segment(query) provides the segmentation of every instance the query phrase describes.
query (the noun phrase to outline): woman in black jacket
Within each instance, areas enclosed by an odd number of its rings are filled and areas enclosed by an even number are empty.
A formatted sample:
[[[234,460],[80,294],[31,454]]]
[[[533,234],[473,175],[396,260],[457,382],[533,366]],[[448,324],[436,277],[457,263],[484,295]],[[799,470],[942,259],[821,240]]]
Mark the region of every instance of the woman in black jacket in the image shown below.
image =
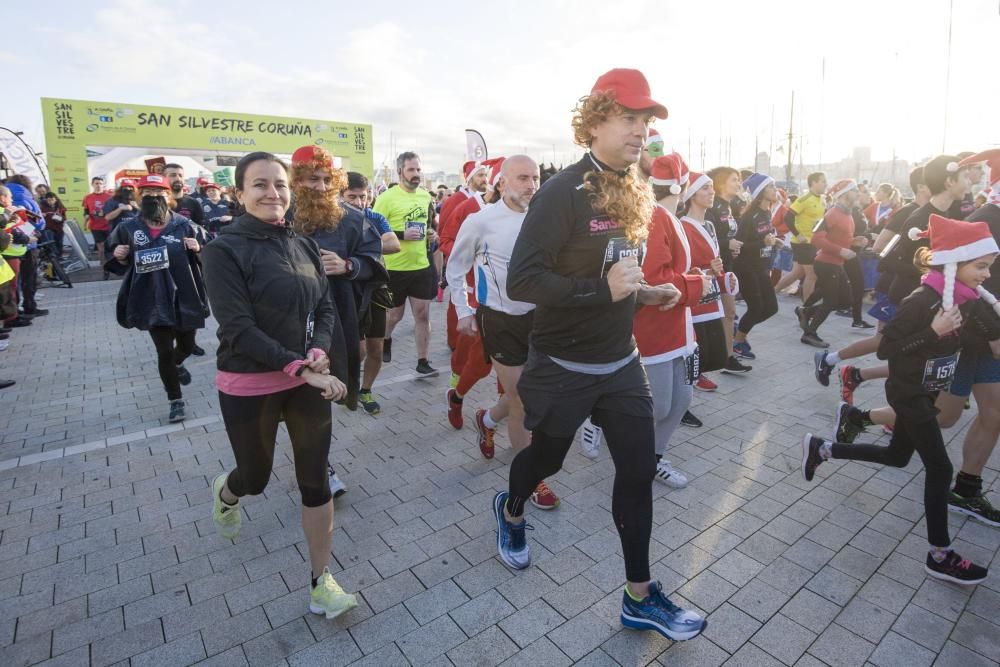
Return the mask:
[[[185,419],[185,406],[180,386],[190,384],[191,375],[182,365],[193,349],[196,330],[204,327],[209,312],[199,257],[201,245],[189,220],[170,211],[169,204],[170,193],[169,184],[162,176],[153,174],[143,177],[139,185],[141,201],[140,214],[117,225],[104,245],[107,259],[105,271],[125,276],[117,298],[117,320],[122,327],[148,331],[156,348],[159,374],[170,402],[169,421],[178,422]]]
[[[987,569],[960,557],[951,547],[947,517],[952,468],[937,419],[936,397],[939,391],[948,389],[955,372],[963,342],[958,332],[988,341],[1000,339],[1000,317],[980,299],[982,281],[990,276],[990,268],[1000,250],[985,223],[966,223],[931,214],[929,227],[932,249],[918,250],[918,262],[933,269],[922,278],[922,285],[903,300],[893,320],[885,327],[878,351],[879,358],[889,360],[889,373],[885,394],[896,415],[892,439],[887,447],[836,443],[806,434],[802,443],[802,471],[807,481],[812,481],[816,468],[829,458],[865,461],[903,468],[916,451],[925,468],[924,501],[929,549],[924,570],[933,577],[961,584],[976,584],[986,579]]]
[[[778,310],[776,296],[770,278],[770,271],[774,257],[782,242],[776,237],[771,219],[771,209],[777,201],[777,191],[773,179],[763,174],[754,173],[744,182],[744,186],[750,193],[752,201],[740,217],[735,239],[743,243],[733,265],[747,309],[740,319],[734,338],[733,352],[744,359],[754,359],[747,337],[754,326],[772,317]]]
[[[342,399],[346,392],[343,383],[329,373],[329,350],[336,317],[317,246],[311,239],[295,234],[283,219],[290,203],[288,168],[270,153],[256,152],[241,158],[235,173],[237,196],[247,212],[222,229],[218,237],[205,247],[206,282],[218,324],[217,383],[221,411],[236,461],[236,469],[216,477],[213,483],[213,519],[222,538],[235,539],[240,527],[240,497],[263,493],[271,475],[278,424],[284,419],[289,435],[303,508],[302,520],[312,568],[310,611],[332,618],[356,606],[355,596],[345,593],[329,573],[334,508],[325,468],[332,432],[330,400]]]

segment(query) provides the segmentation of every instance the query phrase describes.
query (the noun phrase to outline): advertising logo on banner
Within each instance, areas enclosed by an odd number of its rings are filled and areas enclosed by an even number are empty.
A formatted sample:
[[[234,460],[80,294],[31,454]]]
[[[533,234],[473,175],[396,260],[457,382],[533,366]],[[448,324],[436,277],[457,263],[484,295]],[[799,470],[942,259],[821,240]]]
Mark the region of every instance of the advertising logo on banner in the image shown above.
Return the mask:
[[[89,190],[88,156],[110,147],[150,148],[150,155],[183,155],[185,150],[245,153],[256,151],[289,154],[305,144],[321,145],[341,160],[343,167],[372,176],[372,125],[338,121],[292,118],[104,102],[43,98],[42,105],[46,144],[53,187],[63,200],[70,216],[81,217],[80,203]]]

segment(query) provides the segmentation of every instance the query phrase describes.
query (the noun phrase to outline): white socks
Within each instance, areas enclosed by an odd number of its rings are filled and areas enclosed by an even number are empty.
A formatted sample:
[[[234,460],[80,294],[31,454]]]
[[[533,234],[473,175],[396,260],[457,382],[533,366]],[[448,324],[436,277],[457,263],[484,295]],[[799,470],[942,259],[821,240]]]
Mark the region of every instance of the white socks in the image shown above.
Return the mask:
[[[832,352],[826,354],[825,360],[828,365],[832,366],[836,366],[841,360],[838,352]]]

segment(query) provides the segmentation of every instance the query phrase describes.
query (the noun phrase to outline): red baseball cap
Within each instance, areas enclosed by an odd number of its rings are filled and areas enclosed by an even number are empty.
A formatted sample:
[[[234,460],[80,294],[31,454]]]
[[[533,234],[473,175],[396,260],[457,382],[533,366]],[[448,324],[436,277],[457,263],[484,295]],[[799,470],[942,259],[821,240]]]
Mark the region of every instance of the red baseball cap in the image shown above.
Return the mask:
[[[202,187],[207,190],[212,188],[221,190],[221,188],[218,184],[211,181],[206,180]]]
[[[170,185],[167,179],[158,174],[147,174],[140,179],[138,186],[139,189],[148,188],[157,188],[169,190],[171,189]]]
[[[666,119],[668,115],[667,107],[652,99],[649,85],[645,77],[639,70],[618,68],[609,71],[599,77],[593,87],[591,93],[604,92],[625,108],[632,110],[640,110],[651,109],[654,115],[660,119]]]
[[[119,184],[119,187],[127,187],[136,188],[136,180],[131,178],[122,178]]]

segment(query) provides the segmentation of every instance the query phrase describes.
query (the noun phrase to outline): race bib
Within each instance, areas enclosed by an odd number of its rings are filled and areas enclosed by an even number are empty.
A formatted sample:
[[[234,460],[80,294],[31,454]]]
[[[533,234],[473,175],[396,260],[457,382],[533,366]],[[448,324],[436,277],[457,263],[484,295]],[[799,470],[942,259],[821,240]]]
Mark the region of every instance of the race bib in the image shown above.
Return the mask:
[[[644,254],[644,249],[642,245],[638,246],[631,244],[626,237],[616,237],[609,239],[604,256],[600,277],[605,277],[612,267],[623,258],[631,256],[636,257],[637,262],[641,267]]]
[[[405,224],[405,229],[416,229],[420,234],[420,239],[424,238],[425,233],[426,223],[421,222],[417,221],[407,221]]]
[[[142,274],[162,270],[169,268],[169,258],[166,247],[154,247],[135,251],[135,268],[136,272]]]
[[[956,353],[950,356],[927,360],[925,365],[922,386],[926,391],[942,391],[948,389],[954,376],[960,354]]]
[[[685,357],[686,373],[685,383],[688,385],[692,385],[700,375],[700,347],[696,346],[692,354]]]
[[[773,246],[765,246],[760,249],[760,257],[766,259],[772,257]]]
[[[710,283],[710,291],[706,294],[702,296],[699,302],[701,304],[705,304],[712,303],[719,300],[721,295],[719,284],[717,279],[714,277]]]

